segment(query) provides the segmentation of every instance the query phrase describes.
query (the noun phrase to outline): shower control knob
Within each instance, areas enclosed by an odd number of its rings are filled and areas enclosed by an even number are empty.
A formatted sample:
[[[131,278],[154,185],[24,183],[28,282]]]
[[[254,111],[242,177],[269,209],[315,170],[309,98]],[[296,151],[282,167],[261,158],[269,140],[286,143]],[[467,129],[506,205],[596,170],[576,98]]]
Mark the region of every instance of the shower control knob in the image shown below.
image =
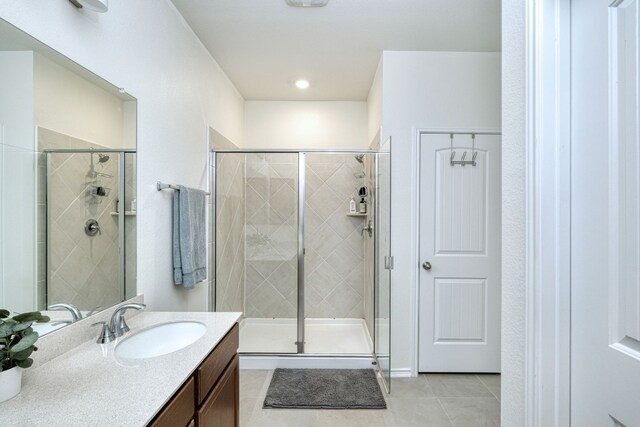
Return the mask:
[[[85,224],[84,230],[86,235],[90,236],[94,236],[99,233],[101,233],[100,225],[99,224],[95,219],[89,219]]]
[[[431,270],[432,266],[430,262],[426,261],[422,264],[422,266],[423,268],[428,271]]]

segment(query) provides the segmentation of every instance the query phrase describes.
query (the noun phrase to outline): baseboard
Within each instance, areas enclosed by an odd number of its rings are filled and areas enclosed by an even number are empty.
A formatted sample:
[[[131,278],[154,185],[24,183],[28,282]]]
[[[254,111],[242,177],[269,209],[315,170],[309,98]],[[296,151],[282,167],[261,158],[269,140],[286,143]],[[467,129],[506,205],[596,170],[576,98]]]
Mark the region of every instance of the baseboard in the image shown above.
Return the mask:
[[[412,377],[412,372],[410,368],[402,368],[398,369],[391,369],[391,377],[394,378],[408,378]]]

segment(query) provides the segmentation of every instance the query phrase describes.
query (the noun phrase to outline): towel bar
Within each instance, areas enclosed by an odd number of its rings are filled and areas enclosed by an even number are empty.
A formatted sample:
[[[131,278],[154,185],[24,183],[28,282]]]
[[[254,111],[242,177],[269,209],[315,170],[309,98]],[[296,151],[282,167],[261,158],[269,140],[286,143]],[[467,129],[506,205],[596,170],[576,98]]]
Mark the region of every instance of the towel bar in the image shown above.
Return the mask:
[[[171,184],[167,184],[160,182],[162,181],[157,181],[157,191],[160,191],[164,189],[169,189],[178,190],[179,188],[179,186]],[[208,197],[210,194],[209,192],[205,192],[205,193]]]

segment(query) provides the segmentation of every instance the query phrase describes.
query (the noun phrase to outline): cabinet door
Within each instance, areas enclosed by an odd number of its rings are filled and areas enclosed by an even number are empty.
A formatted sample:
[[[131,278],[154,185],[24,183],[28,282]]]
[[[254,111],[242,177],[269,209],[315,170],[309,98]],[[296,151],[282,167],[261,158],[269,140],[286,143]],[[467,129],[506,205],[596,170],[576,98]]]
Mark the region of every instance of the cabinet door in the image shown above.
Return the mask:
[[[197,405],[201,405],[224,371],[237,353],[239,342],[239,326],[236,324],[204,361],[197,370]]]
[[[195,383],[193,378],[190,378],[174,396],[158,415],[150,424],[151,427],[164,427],[187,426],[192,418],[195,411]]]
[[[239,422],[239,377],[238,358],[237,354],[227,367],[217,384],[197,413],[197,425],[200,427],[237,427]]]

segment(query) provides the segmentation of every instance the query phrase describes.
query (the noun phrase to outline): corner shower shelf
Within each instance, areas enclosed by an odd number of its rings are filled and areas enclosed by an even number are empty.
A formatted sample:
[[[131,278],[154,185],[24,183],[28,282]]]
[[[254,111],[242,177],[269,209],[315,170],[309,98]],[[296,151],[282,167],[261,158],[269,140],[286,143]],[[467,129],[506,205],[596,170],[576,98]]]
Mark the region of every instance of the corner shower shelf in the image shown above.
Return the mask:
[[[136,216],[137,212],[129,211],[125,211],[125,216]],[[118,216],[120,214],[117,212],[110,212],[110,215],[114,216]]]
[[[367,217],[368,214],[366,213],[347,213],[346,215],[349,217]]]

